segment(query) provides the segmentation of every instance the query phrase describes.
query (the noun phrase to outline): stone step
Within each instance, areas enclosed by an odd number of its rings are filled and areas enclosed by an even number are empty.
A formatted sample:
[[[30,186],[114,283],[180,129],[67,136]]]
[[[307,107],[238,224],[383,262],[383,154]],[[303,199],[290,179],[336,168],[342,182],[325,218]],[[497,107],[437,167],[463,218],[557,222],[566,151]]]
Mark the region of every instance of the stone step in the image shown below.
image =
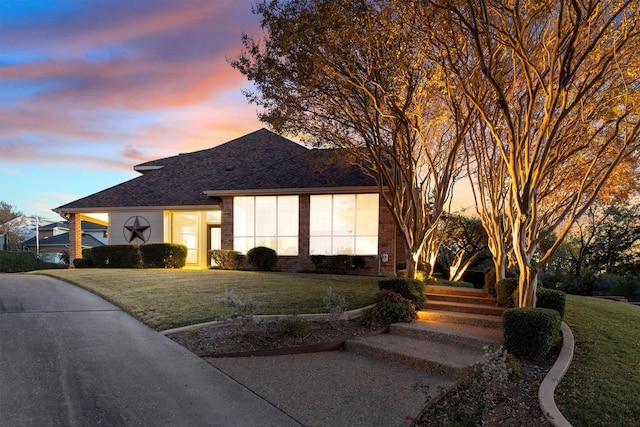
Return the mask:
[[[425,293],[430,294],[453,295],[465,296],[478,297],[488,297],[487,293],[482,289],[467,288],[450,286],[432,285],[425,285]]]
[[[436,301],[427,299],[427,301],[423,306],[423,310],[428,311],[450,311],[454,312],[478,314],[501,316],[505,309],[504,307],[484,305],[481,305],[473,303],[447,302],[448,301]]]
[[[484,294],[484,296],[472,296],[460,295],[448,294],[426,293],[427,301],[438,301],[455,302],[469,304],[474,304],[490,306],[497,306],[496,300]]]
[[[399,323],[390,325],[390,333],[393,334],[446,343],[452,343],[463,346],[478,349],[484,349],[485,346],[495,349],[504,343],[504,337],[501,329],[474,325],[455,323],[446,323],[433,321],[418,320],[412,323]]]
[[[417,320],[445,323],[461,324],[481,326],[491,328],[502,329],[502,316],[471,313],[466,313],[449,311],[433,310],[422,310],[417,312]]]
[[[389,333],[363,337],[359,337],[345,342],[345,350],[360,354],[406,364],[438,374],[460,379],[472,372],[474,366],[482,360],[484,354],[482,350],[436,341],[430,341],[423,339]]]

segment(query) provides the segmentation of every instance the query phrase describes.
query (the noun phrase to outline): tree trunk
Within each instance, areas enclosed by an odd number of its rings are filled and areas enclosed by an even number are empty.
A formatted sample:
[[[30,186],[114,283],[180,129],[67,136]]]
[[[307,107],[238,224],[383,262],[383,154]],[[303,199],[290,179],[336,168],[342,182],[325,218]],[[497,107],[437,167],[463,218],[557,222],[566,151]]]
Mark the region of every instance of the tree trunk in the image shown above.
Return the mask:
[[[531,266],[525,266],[523,271],[523,266],[520,266],[519,287],[519,296],[518,307],[535,307],[536,305],[537,286],[538,278],[538,272],[536,268]]]
[[[406,277],[414,279],[416,276],[419,254],[412,251],[408,250],[406,254]]]

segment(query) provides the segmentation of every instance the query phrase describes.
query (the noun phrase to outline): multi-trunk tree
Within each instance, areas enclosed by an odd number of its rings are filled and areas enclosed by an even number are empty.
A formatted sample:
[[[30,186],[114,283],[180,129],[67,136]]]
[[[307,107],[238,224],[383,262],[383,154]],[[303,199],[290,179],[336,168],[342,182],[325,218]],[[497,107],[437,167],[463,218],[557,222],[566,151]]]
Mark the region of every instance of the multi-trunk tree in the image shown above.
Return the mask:
[[[438,31],[432,33],[432,39],[441,55],[447,76],[474,106],[491,137],[490,142],[499,153],[506,172],[503,183],[508,189],[504,210],[508,223],[513,253],[520,273],[519,306],[534,306],[538,272],[547,263],[574,223],[597,198],[599,191],[625,162],[631,161],[639,146],[640,70],[639,52],[640,38],[640,4],[637,0],[619,1],[538,0],[534,1],[499,0],[432,0],[428,3],[440,11]],[[485,172],[494,166],[494,158],[475,156],[476,170]],[[555,231],[559,239],[542,254],[536,255],[541,244]],[[411,3],[418,11],[424,8],[424,2]],[[486,230],[490,235],[498,232],[490,227]],[[432,10],[424,16],[432,20]]]
[[[404,1],[368,0],[356,2],[329,2],[321,0],[274,0],[258,4],[254,11],[261,16],[261,25],[265,33],[263,41],[243,36],[245,51],[230,63],[253,82],[255,90],[247,93],[248,99],[261,107],[260,119],[278,131],[326,146],[346,149],[350,154],[343,157],[359,164],[377,180],[381,196],[394,218],[406,250],[407,275],[413,278],[418,258],[424,253],[432,267],[439,248],[439,224],[451,196],[452,185],[463,169],[462,143],[474,113],[465,107],[466,101],[453,93],[440,67],[433,59],[432,46],[424,41],[435,22],[421,21],[408,12]]]

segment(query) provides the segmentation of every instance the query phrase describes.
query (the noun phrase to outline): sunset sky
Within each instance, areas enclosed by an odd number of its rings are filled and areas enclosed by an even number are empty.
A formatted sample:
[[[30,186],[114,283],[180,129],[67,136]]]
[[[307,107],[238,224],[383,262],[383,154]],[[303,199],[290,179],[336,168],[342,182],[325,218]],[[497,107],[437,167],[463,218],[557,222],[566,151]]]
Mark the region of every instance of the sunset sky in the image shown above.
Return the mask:
[[[241,52],[241,32],[260,38],[259,17],[251,12],[252,0],[0,0],[0,199],[28,215],[38,214],[54,220],[60,219],[51,209],[138,176],[132,166],[146,161],[211,147],[264,127],[256,118],[257,106],[249,105],[241,90],[249,87],[248,81],[227,62]]]
[[[248,81],[228,64],[227,58],[237,56],[241,49],[241,33],[260,36],[259,17],[251,13],[252,0],[1,0],[0,5],[0,199],[28,215],[40,214],[53,219],[60,219],[50,209],[138,176],[132,166],[149,160],[211,147],[263,127],[256,117],[256,107],[248,104],[240,90],[249,86]]]

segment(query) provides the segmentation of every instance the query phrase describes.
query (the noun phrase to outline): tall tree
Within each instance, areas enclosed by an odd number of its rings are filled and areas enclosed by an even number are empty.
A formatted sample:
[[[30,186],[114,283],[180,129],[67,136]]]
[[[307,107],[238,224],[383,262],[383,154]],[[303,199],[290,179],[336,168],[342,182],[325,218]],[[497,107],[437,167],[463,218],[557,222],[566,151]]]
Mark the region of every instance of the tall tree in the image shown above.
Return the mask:
[[[315,0],[274,0],[259,3],[253,11],[261,16],[261,25],[265,33],[264,40],[255,40],[243,34],[245,51],[230,63],[254,83],[255,90],[247,93],[248,100],[262,107],[259,118],[279,132],[296,135],[314,143],[349,149],[352,161],[360,163],[377,180],[382,198],[393,216],[405,246],[408,275],[413,278],[418,257],[425,249],[431,266],[437,253],[438,225],[450,197],[453,181],[462,169],[460,148],[473,114],[460,103],[465,101],[453,96],[441,68],[432,59],[431,45],[423,42],[435,21],[420,21],[405,8],[405,2],[398,0],[365,0],[354,2]]]
[[[22,249],[20,244],[24,238],[23,232],[28,224],[28,219],[19,220],[19,219],[23,214],[12,205],[4,201],[0,201],[0,233],[3,237],[2,242],[2,246],[0,246],[0,250],[15,249]]]
[[[519,306],[534,306],[538,272],[547,263],[574,223],[590,206],[617,166],[630,159],[639,146],[640,65],[638,47],[640,43],[640,3],[636,0],[619,1],[601,0],[580,1],[576,0],[429,0],[430,4],[441,10],[439,30],[432,35],[447,67],[447,75],[452,78],[483,119],[507,171],[508,200],[505,206],[510,229],[513,251],[520,273]],[[534,257],[541,243],[555,231],[559,237],[544,254]],[[492,167],[478,164],[479,168]]]
[[[439,258],[443,266],[449,270],[449,280],[456,281],[461,280],[464,273],[487,248],[487,234],[480,219],[476,217],[469,217],[462,214],[457,214],[448,217],[447,237],[442,246]]]

